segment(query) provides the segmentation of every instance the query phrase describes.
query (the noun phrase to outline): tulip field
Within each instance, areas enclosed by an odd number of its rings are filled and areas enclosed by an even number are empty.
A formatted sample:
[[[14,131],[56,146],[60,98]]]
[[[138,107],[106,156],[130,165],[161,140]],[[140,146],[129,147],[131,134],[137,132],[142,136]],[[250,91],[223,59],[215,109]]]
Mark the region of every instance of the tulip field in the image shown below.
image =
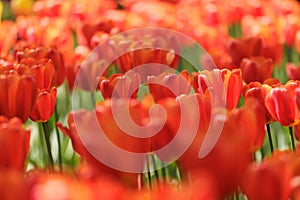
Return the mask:
[[[300,2],[295,0],[142,0],[0,0],[0,200],[129,200],[175,199],[184,200],[300,200]]]

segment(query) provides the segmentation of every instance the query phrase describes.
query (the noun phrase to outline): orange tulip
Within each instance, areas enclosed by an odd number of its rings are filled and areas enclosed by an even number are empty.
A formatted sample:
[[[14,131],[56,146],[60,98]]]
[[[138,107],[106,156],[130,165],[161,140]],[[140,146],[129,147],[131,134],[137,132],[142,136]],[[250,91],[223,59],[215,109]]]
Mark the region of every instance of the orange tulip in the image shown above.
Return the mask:
[[[249,83],[255,81],[264,82],[266,79],[271,78],[272,74],[273,67],[271,58],[267,59],[263,57],[254,57],[250,58],[245,58],[241,61],[240,66],[242,72],[243,78],[243,80],[247,83]]]
[[[71,139],[74,150],[78,153],[93,166],[99,170],[102,173],[112,174],[114,176],[119,176],[122,180],[122,177],[137,177],[137,174],[127,173],[118,171],[106,165],[108,163],[101,163],[104,161],[96,157],[100,151],[103,152],[103,145],[113,145],[125,151],[138,153],[144,153],[151,152],[149,138],[138,138],[127,134],[117,123],[115,117],[123,122],[117,121],[128,126],[128,118],[124,113],[128,107],[127,100],[121,99],[116,100],[106,100],[97,104],[94,112],[90,112],[82,110],[81,111],[71,112],[68,117],[68,121],[69,129],[64,128],[58,124],[59,128]],[[147,119],[145,108],[137,100],[131,99],[129,101],[129,112],[133,122],[140,126],[144,126]],[[106,152],[105,157],[110,159],[110,161],[119,166],[132,166],[136,169],[137,168],[142,171],[144,162],[131,161],[129,157],[116,156],[116,152],[111,151]],[[103,136],[109,140],[109,144],[105,143],[105,141],[95,139],[99,134],[103,134]],[[118,112],[113,115],[112,110],[113,106],[117,107]],[[136,185],[137,181],[129,184]],[[109,146],[105,149],[112,148],[112,146]],[[116,103],[112,105],[112,101]],[[101,130],[98,130],[100,125]],[[133,178],[128,179],[133,181]],[[97,130],[101,131],[101,133],[97,131]]]
[[[157,102],[160,105],[162,105],[166,112],[166,121],[162,130],[151,138],[151,148],[153,151],[161,148],[167,145],[173,140],[175,136],[182,133],[182,130],[185,130],[184,134],[184,138],[191,141],[195,140],[196,145],[198,145],[199,138],[203,139],[203,135],[207,131],[211,117],[212,110],[211,105],[211,99],[208,93],[204,94],[182,95],[175,99],[170,97],[161,99]],[[178,148],[186,144],[181,141],[175,141]],[[169,159],[164,157],[166,155],[156,154],[162,159]],[[169,157],[172,157],[172,148],[169,152]],[[195,121],[187,120],[189,119],[194,119]],[[195,133],[195,138],[193,137],[193,133]],[[199,119],[199,121],[196,120]]]
[[[298,30],[296,34],[295,43],[295,47],[298,53],[300,53],[300,30]]]
[[[252,82],[248,85],[248,89],[246,89],[244,96],[246,101],[249,98],[255,98],[260,104],[263,110],[261,114],[261,115],[265,115],[264,119],[268,122],[272,121],[273,118],[272,117],[268,111],[265,105],[265,99],[266,93],[265,89],[266,90],[268,86],[262,84],[258,82]]]
[[[205,134],[196,136],[196,140],[192,144],[179,160],[180,166],[182,166],[184,171],[188,171],[193,179],[197,181],[197,176],[194,172],[198,170],[204,170],[214,175],[219,194],[223,197],[232,193],[241,182],[244,173],[250,163],[251,157],[250,149],[254,147],[259,137],[255,138],[252,132],[247,130],[248,128],[254,126],[253,131],[259,130],[257,123],[256,115],[252,113],[253,111],[248,109],[230,111],[227,116],[223,116],[217,115],[211,123],[216,127],[223,120],[225,120],[224,125],[216,144],[215,144],[210,152],[203,158],[199,158],[198,154],[204,138]],[[239,159],[238,163],[236,160],[237,156]],[[248,123],[249,127],[245,127]],[[250,120],[251,126],[249,123]]]
[[[9,67],[5,69],[1,65],[0,70],[0,91],[1,89],[0,98],[0,114],[5,116],[9,118],[18,117],[24,122],[27,120],[36,98],[37,94],[37,88],[36,83],[34,79],[31,75],[26,75],[18,74],[13,68]]]
[[[9,50],[15,45],[18,32],[18,28],[16,24],[13,22],[9,20],[3,20],[5,21],[1,21],[0,32],[0,53],[1,57],[5,57],[5,56],[9,55]],[[7,34],[8,33],[10,34]]]
[[[94,60],[88,59],[90,60],[85,60],[85,62],[80,64],[73,75],[74,75],[75,83],[72,87],[77,87],[87,91],[94,91],[97,89],[99,82],[99,78],[97,77],[101,76],[106,75],[106,71],[103,71],[108,65],[107,61],[103,59],[98,59]]]
[[[243,183],[241,187],[243,192],[245,193],[249,200],[258,200],[275,199],[282,200],[289,199],[290,189],[291,174],[291,170],[288,165],[288,163],[282,160],[278,159],[271,159],[264,161],[260,164],[253,163],[249,168],[246,173]]]
[[[123,54],[116,61],[116,63],[122,72],[126,72],[130,70],[135,67],[145,64],[149,64],[154,63],[160,64],[174,68],[176,68],[179,62],[179,58],[178,53],[179,46],[176,41],[173,41],[174,39],[170,37],[163,37],[158,34],[153,36],[149,37],[149,35],[142,36],[141,38],[130,38],[130,36],[122,38],[113,38],[111,43],[113,51],[118,55]],[[126,52],[125,54],[123,53],[124,49]]]
[[[286,25],[284,32],[285,42],[289,47],[293,48],[294,42],[295,44],[295,39],[297,31],[300,30],[300,25],[299,21],[300,19],[298,15],[295,15],[291,14],[286,16],[286,22],[285,27]]]
[[[249,97],[245,99],[245,101],[244,106],[239,109],[233,116],[235,117],[235,122],[232,123],[236,124],[236,126],[241,128],[245,126],[245,122],[247,122],[247,128],[246,128],[242,131],[241,131],[248,139],[248,141],[250,145],[250,151],[253,152],[261,148],[264,142],[265,134],[265,128],[266,120],[265,116],[266,116],[264,108],[260,101],[255,98],[251,97]]]
[[[45,60],[44,62],[43,59],[50,59],[55,68],[55,73],[53,79],[53,86],[58,86],[62,84],[65,78],[65,69],[63,57],[61,53],[55,49],[53,48],[44,48],[40,47],[34,48],[23,47],[23,48],[16,50],[15,55],[16,53],[16,59],[20,62],[22,62],[22,59],[27,58],[32,58],[38,60],[42,60],[41,62],[45,64]]]
[[[134,152],[139,152],[141,153],[150,152],[150,145],[149,138],[140,138],[129,135],[122,129],[118,123],[124,123],[127,118],[124,114],[129,105],[129,110],[130,116],[127,116],[132,118],[133,122],[140,126],[144,126],[147,121],[147,113],[145,109],[141,103],[134,99],[130,99],[129,102],[120,98],[119,100],[106,101],[98,103],[96,106],[96,112],[100,126],[102,127],[103,131],[112,143],[123,149],[127,151]],[[118,110],[118,113],[113,113],[113,107],[118,107],[114,110]],[[130,130],[134,128],[129,127]],[[116,120],[121,120],[117,122]]]
[[[54,82],[55,68],[51,60],[42,58],[44,59],[37,60],[33,58],[25,58],[20,61],[20,65],[17,66],[19,71],[20,70],[24,70],[25,73],[29,73],[33,75],[36,81],[38,89],[49,89],[53,87],[55,83]]]
[[[0,169],[11,169],[23,171],[24,169],[25,162],[29,149],[30,135],[30,131],[24,130],[23,125],[20,119],[16,118],[9,119],[3,116],[0,116],[0,143],[1,147],[0,154]]]
[[[234,69],[231,71],[227,69],[218,70],[216,69],[210,72],[206,70],[199,73],[193,73],[194,80],[193,81],[193,86],[195,91],[200,93],[204,93],[208,89],[212,89],[212,95],[213,93],[212,99],[220,103],[216,105],[225,103],[228,109],[232,109],[236,107],[239,101],[242,90],[242,77],[240,69]]]
[[[65,55],[64,56],[66,63],[66,76],[68,83],[69,88],[72,89],[73,89],[74,84],[76,77],[77,72],[80,65],[83,61],[88,55],[90,51],[88,47],[82,45],[78,45],[74,50],[70,51]]]
[[[30,114],[30,118],[34,121],[46,122],[52,115],[54,111],[56,101],[56,97],[57,91],[55,87],[54,87],[50,90],[41,90],[38,94],[37,98],[33,107]]]
[[[150,93],[151,93],[155,101],[157,101],[164,98],[169,97],[175,98],[182,94],[189,94],[191,89],[189,82],[190,77],[189,76],[188,72],[184,69],[179,75],[175,74],[171,74],[165,73],[159,75],[158,77],[154,76],[149,76],[148,79],[149,85],[148,83]]]
[[[112,21],[107,20],[103,20],[92,24],[83,24],[82,28],[81,30],[86,40],[86,41],[81,44],[87,44],[90,48],[94,48],[95,46],[92,45],[92,38],[96,35],[100,33],[100,32],[107,35],[107,38],[112,31],[113,31],[114,25]]]
[[[3,170],[0,170],[0,199],[6,200],[21,199],[28,200],[29,198],[30,186],[24,177],[24,173],[18,171],[5,169],[1,169]]]
[[[68,175],[58,174],[51,174],[41,173],[34,176],[30,177],[32,183],[29,194],[29,199],[35,200],[42,199],[66,199],[73,200],[88,199],[92,199],[92,194],[90,190],[86,184],[81,183],[78,186],[78,182],[75,182],[72,177]]]
[[[120,74],[114,74],[108,79],[104,77],[100,77],[98,88],[99,88],[104,98],[127,98],[131,97],[132,98],[136,98],[136,97],[138,90],[141,81],[139,75],[135,73],[131,73],[133,74],[128,74],[124,75]]]

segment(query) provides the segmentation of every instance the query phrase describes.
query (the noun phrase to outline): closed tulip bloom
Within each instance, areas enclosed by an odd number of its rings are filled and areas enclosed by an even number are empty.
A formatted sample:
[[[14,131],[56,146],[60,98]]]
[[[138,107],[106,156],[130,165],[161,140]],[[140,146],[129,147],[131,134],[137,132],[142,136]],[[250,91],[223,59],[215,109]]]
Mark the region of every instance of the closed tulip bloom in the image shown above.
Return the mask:
[[[265,104],[267,109],[273,118],[284,126],[291,126],[294,124],[295,120],[295,102],[292,95],[291,94],[286,88],[282,87],[277,87],[272,89],[271,89],[265,98]]]
[[[4,115],[9,118],[18,117],[24,122],[27,120],[36,98],[37,94],[37,88],[36,83],[34,79],[31,75],[21,75],[17,73],[14,69],[8,69],[0,72],[0,115]]]
[[[266,80],[266,79],[271,78],[273,68],[272,59],[268,58],[269,59],[262,57],[253,57],[251,58],[244,58],[241,62],[240,67],[242,71],[243,79],[246,83],[249,83],[254,81],[258,81],[262,83]]]
[[[16,57],[16,59],[20,62],[22,62],[22,59],[27,58],[32,58],[38,60],[49,59],[52,63],[55,68],[55,73],[53,79],[53,86],[58,86],[62,84],[65,78],[65,67],[63,57],[61,53],[55,49],[53,48],[45,48],[41,47],[33,48],[24,47],[24,48],[17,49],[15,53]]]
[[[17,65],[17,70],[22,70],[24,74],[25,73],[32,74],[36,81],[37,87],[40,89],[49,89],[55,86],[54,78],[55,72],[55,68],[51,60],[42,58],[44,59],[37,60],[33,58],[25,58],[21,60],[19,65]]]
[[[158,33],[151,35],[145,35],[144,36],[142,32],[139,37],[135,36],[122,37],[118,37],[112,38],[111,43],[113,51],[118,55],[125,50],[126,53],[119,57],[116,61],[116,63],[122,72],[126,72],[130,70],[135,67],[145,64],[154,63],[165,65],[174,68],[176,68],[179,62],[179,56],[177,55],[180,50],[180,48],[176,40],[172,37],[163,35],[163,37]]]
[[[51,117],[54,111],[56,101],[56,97],[57,91],[55,87],[54,87],[50,90],[43,90],[39,92],[34,105],[32,109],[30,114],[30,118],[34,121],[45,122]]]
[[[9,119],[3,116],[0,116],[0,144],[1,148],[0,153],[0,168],[18,170],[23,171],[24,169],[25,162],[29,149],[30,135],[30,131],[23,129],[23,125],[20,119],[16,118]]]

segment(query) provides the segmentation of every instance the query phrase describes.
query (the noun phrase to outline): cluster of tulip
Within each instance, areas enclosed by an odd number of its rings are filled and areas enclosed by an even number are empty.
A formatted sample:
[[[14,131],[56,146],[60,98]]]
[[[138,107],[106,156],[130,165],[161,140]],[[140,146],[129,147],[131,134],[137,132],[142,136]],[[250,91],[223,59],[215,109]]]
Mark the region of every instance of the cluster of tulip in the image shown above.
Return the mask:
[[[133,0],[91,0],[87,2],[76,0],[13,0],[0,2],[3,19],[0,23],[0,157],[0,199],[129,199],[255,199],[271,200],[300,199],[300,147],[297,142],[300,137],[300,4],[294,0],[278,1],[247,0],[226,2],[219,0],[151,0],[147,1]],[[171,35],[164,34],[168,29],[185,34],[193,39],[179,41]],[[144,34],[140,28],[133,34],[127,30],[146,27],[161,27],[154,32]],[[202,54],[196,43],[200,44],[208,52]],[[116,146],[129,154],[115,151],[111,146]],[[141,159],[135,159],[130,155],[143,155]],[[105,49],[96,49],[105,43]],[[117,57],[110,62],[110,57]]]

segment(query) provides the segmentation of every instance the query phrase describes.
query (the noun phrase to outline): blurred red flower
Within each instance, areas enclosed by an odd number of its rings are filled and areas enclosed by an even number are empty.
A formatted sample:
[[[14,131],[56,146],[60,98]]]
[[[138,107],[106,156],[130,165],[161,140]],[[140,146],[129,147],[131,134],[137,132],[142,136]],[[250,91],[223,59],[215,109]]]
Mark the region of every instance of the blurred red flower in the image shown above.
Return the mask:
[[[262,83],[266,80],[266,79],[271,78],[273,69],[272,59],[268,58],[269,59],[262,57],[252,57],[250,58],[245,58],[241,61],[240,66],[242,72],[243,80],[247,83],[253,82],[254,81],[258,81]]]
[[[9,119],[3,116],[0,116],[0,144],[1,148],[0,153],[0,168],[9,170],[10,169],[24,171],[25,162],[29,149],[30,135],[30,131],[23,129],[23,125],[20,119],[16,118]]]
[[[288,77],[292,80],[300,80],[300,64],[296,65],[293,63],[287,63],[286,66],[286,70]]]
[[[232,37],[231,41],[230,39],[227,45],[228,52],[232,59],[233,64],[236,66],[240,66],[241,61],[245,58],[248,58],[261,55],[262,47],[262,42],[261,38],[257,37],[248,37],[250,38],[238,39],[233,39]]]
[[[245,175],[243,182],[241,186],[242,190],[247,196],[249,200],[260,200],[273,199],[284,200],[289,198],[290,192],[290,184],[292,171],[287,161],[282,160],[272,158],[274,159],[265,160],[260,164],[254,163],[250,166]]]

